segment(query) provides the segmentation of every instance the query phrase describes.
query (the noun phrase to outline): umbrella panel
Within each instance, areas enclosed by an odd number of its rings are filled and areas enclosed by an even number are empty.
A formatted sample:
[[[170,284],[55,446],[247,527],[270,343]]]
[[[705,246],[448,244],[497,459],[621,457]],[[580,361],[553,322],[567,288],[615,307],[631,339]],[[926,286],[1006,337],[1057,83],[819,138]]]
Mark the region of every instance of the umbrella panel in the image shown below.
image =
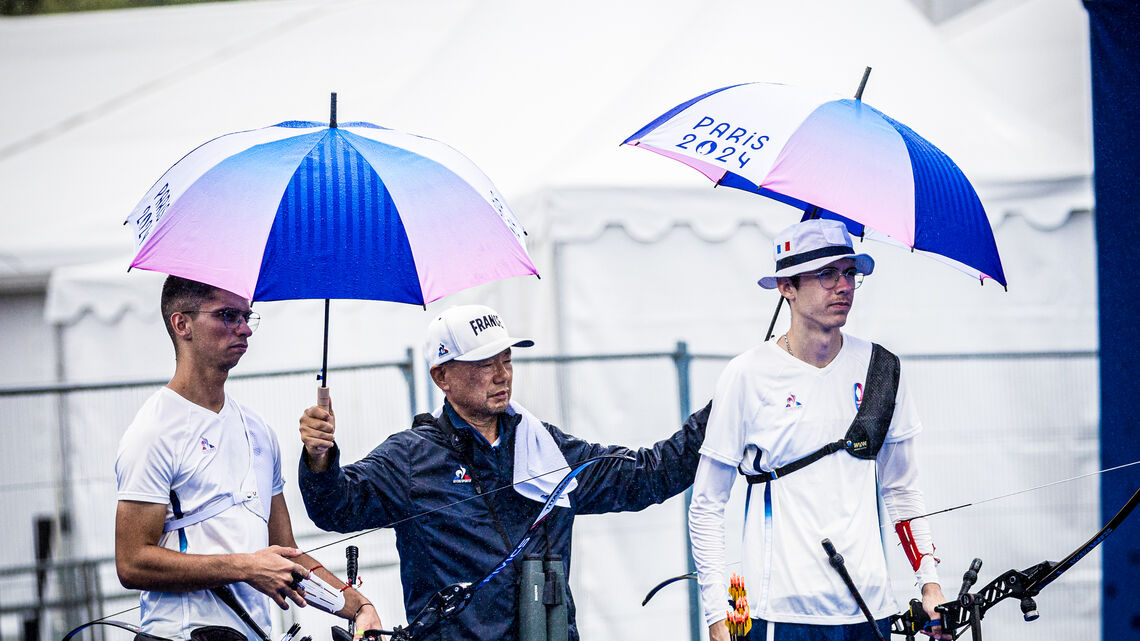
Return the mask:
[[[254,296],[254,300],[278,300],[320,298],[357,298],[423,304],[424,300],[407,234],[391,195],[381,179],[357,150],[336,130],[330,129],[301,162],[286,188],[267,240]]]

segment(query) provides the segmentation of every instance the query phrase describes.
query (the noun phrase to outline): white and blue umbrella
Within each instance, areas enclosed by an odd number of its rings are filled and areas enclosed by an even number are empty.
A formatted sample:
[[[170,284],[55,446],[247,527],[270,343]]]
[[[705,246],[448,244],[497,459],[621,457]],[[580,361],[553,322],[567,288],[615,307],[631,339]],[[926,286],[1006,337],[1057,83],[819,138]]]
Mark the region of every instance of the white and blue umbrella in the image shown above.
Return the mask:
[[[441,142],[361,122],[332,127],[318,122],[285,122],[273,126],[225,135],[199,146],[168,170],[154,185],[127,219],[134,235],[136,252],[130,266],[175,275],[214,285],[256,301],[321,298],[388,300],[422,305],[467,287],[503,278],[537,273],[524,245],[524,228],[491,182],[468,158]]]
[[[255,301],[335,298],[381,300],[424,305],[461,289],[509,277],[538,274],[525,246],[523,227],[489,178],[462,154],[442,142],[362,122],[336,124],[334,93],[331,123],[293,121],[220,136],[194,149],[164,173],[127,218],[137,248],[130,267],[162,272],[210,284]]]
[[[959,167],[943,152],[909,128],[860,100],[781,84],[747,83],[716,89],[678,105],[639,130],[622,143],[647,149],[695,168],[715,183],[763,195],[808,211],[812,215],[843,220],[852,233],[902,245],[948,263],[980,280],[992,279],[1004,286],[1006,281],[991,226],[975,190]]]

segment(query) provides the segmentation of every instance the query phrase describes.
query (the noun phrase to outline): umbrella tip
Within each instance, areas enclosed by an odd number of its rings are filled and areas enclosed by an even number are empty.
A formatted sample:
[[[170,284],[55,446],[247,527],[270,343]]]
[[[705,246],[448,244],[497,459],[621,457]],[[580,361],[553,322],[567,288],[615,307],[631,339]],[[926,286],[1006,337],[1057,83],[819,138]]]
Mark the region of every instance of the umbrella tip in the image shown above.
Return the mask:
[[[855,100],[860,101],[864,90],[871,72],[871,67],[867,66],[864,72],[860,83],[855,95]]]
[[[336,113],[337,109],[337,96],[336,92],[331,92],[330,97],[330,128],[337,128],[337,117]]]

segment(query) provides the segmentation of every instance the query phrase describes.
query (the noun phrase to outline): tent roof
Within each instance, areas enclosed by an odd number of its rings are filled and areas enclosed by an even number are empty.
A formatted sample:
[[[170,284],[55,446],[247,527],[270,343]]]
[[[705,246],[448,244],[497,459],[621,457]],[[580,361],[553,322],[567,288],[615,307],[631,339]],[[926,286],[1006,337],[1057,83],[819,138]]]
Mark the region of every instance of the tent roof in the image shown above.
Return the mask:
[[[0,20],[0,80],[14,98],[0,104],[0,208],[7,232],[0,240],[0,281],[130,251],[130,239],[119,224],[156,177],[188,150],[221,133],[293,119],[324,119],[329,91],[339,91],[340,120],[366,120],[444,140],[476,161],[514,204],[545,190],[569,187],[705,186],[704,179],[679,164],[617,145],[628,134],[673,105],[709,89],[741,81],[768,79],[853,92],[865,65],[875,67],[864,99],[909,125],[950,154],[986,195],[988,190],[1024,189],[1026,185],[1079,184],[1061,209],[1089,207],[1087,133],[1062,131],[983,86],[951,47],[906,0],[818,0],[790,3],[586,0],[562,5],[511,0],[446,0],[430,4],[361,0],[266,0]]]

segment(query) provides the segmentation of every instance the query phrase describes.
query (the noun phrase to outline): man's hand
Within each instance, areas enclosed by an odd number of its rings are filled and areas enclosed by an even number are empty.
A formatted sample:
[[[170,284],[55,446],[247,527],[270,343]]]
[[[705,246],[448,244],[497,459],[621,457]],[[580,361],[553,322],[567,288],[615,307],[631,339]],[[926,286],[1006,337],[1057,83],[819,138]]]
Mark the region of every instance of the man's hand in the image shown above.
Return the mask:
[[[724,619],[723,619],[714,623],[709,626],[709,641],[729,641],[730,638],[726,624]]]
[[[932,621],[941,620],[941,614],[936,611],[935,607],[946,602],[945,598],[938,583],[925,583],[922,588],[922,601],[923,607],[927,615]],[[929,631],[921,631],[934,639],[944,639],[949,640],[953,638],[950,633],[943,633],[942,625],[932,625]]]
[[[324,472],[331,464],[329,451],[335,443],[335,416],[331,409],[326,410],[318,406],[314,406],[306,409],[299,421],[300,425],[299,429],[301,438],[304,445],[306,463],[310,470],[317,472]]]
[[[305,577],[309,576],[309,570],[289,559],[302,555],[301,551],[295,548],[273,545],[253,553],[240,556],[242,570],[245,577],[244,582],[273,599],[281,609],[288,610],[287,598],[301,607],[305,607],[304,594],[295,581],[293,572]]]
[[[361,639],[365,631],[375,629],[382,629],[382,625],[376,609],[371,603],[366,603],[361,607],[354,620],[354,626],[355,630],[354,639]]]

